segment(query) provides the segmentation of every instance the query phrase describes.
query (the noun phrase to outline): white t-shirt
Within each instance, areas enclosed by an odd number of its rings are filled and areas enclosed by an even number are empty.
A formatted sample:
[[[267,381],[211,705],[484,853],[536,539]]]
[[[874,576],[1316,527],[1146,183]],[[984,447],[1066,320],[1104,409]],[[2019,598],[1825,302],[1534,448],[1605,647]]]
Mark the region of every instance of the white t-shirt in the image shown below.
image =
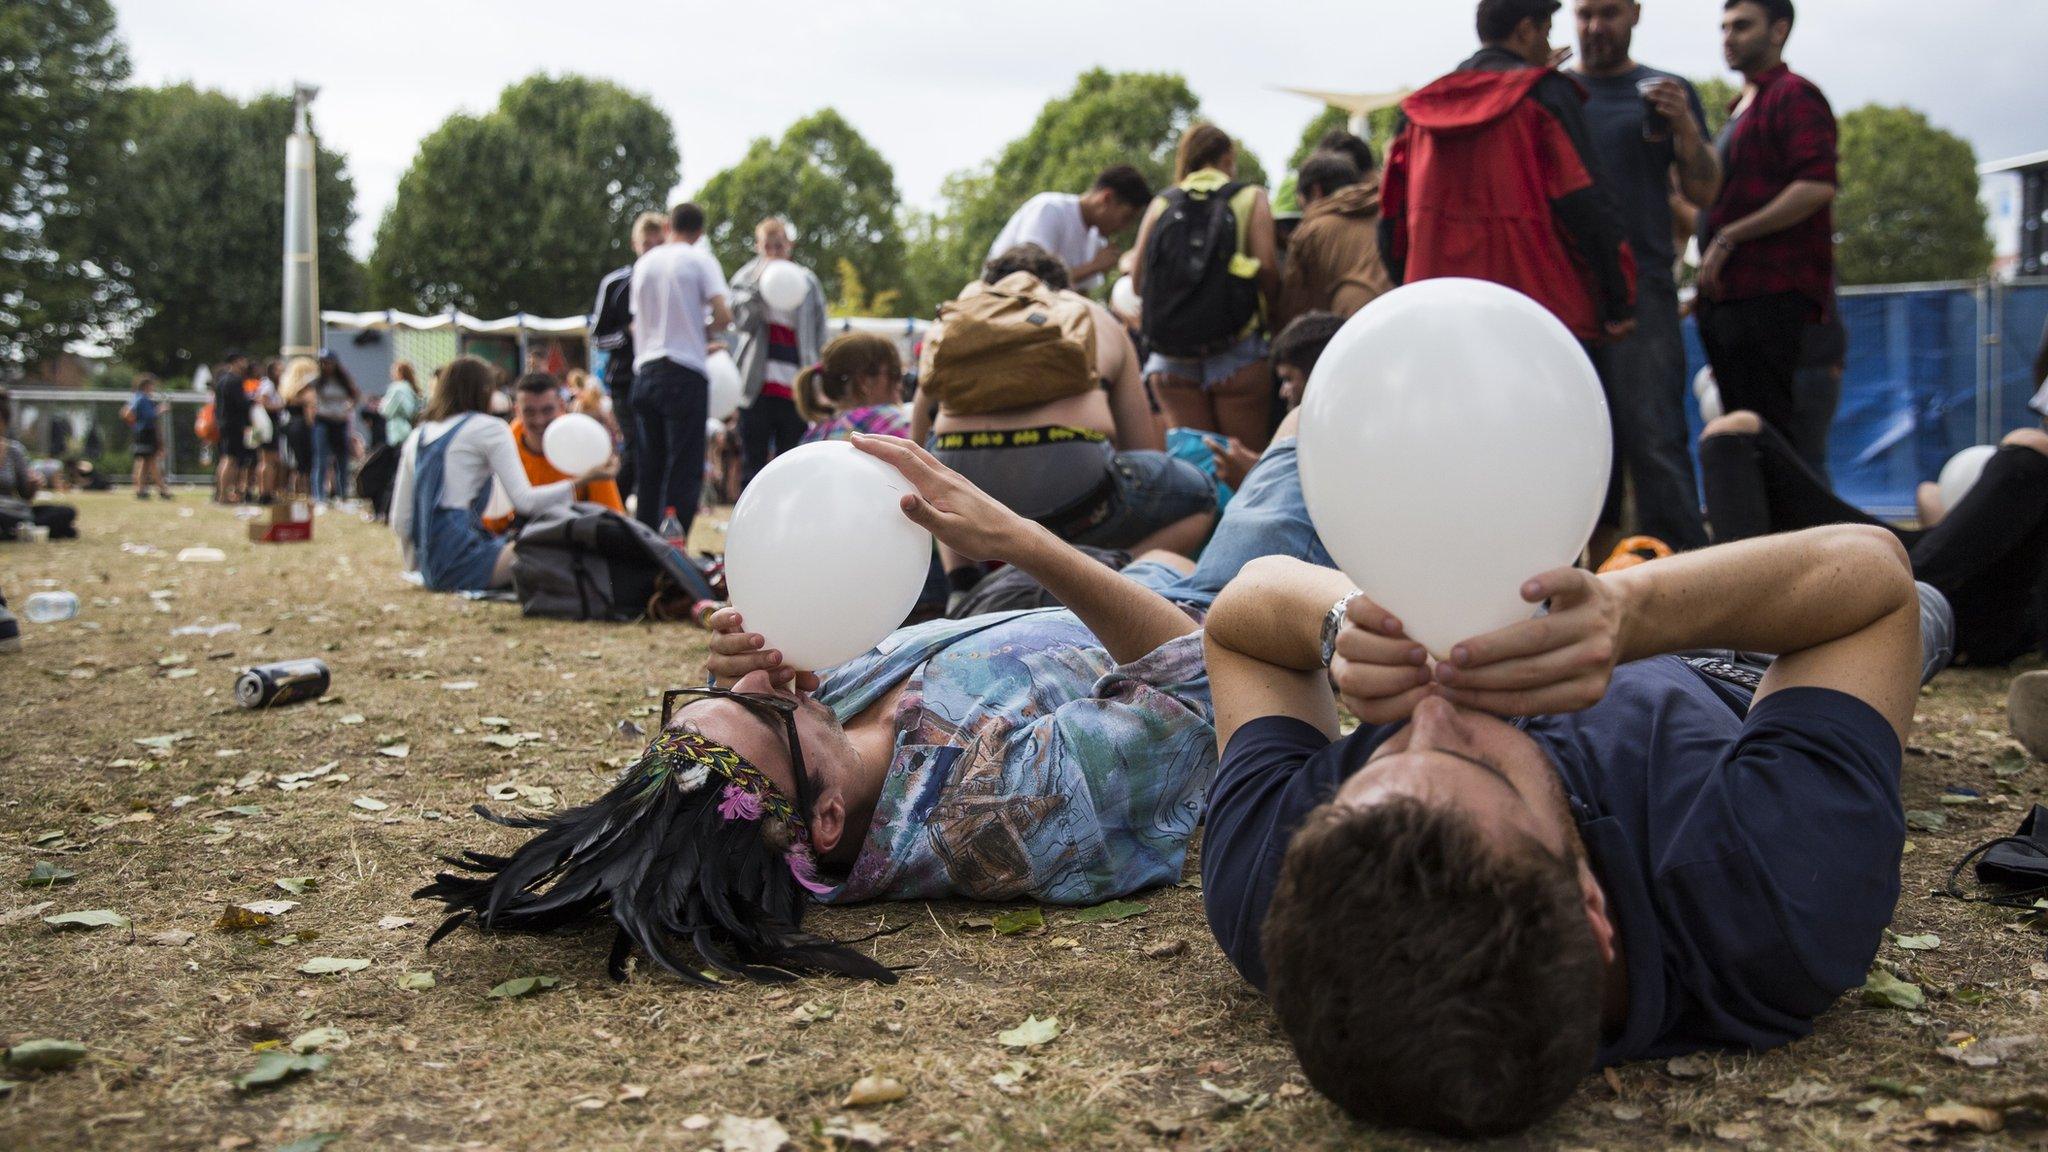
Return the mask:
[[[706,328],[711,302],[728,294],[726,280],[714,256],[689,244],[674,241],[654,248],[635,261],[628,295],[634,328],[635,369],[663,357],[704,373],[706,366]]]
[[[477,413],[462,426],[448,446],[437,508],[467,508],[486,484],[495,482],[503,488],[511,509],[530,516],[546,508],[574,500],[574,480],[566,479],[536,486],[528,480],[509,426],[504,421]],[[449,435],[459,417],[419,424],[403,445],[390,510],[390,525],[406,551],[408,567],[414,563],[409,551],[417,456],[422,447]]]
[[[1105,238],[1083,220],[1079,195],[1046,191],[1032,197],[1013,214],[991,248],[987,258],[992,260],[1003,252],[1022,243],[1036,243],[1058,257],[1072,270],[1092,260],[1107,244]],[[1084,290],[1098,281],[1101,277],[1095,274],[1084,281],[1076,280],[1073,287]]]

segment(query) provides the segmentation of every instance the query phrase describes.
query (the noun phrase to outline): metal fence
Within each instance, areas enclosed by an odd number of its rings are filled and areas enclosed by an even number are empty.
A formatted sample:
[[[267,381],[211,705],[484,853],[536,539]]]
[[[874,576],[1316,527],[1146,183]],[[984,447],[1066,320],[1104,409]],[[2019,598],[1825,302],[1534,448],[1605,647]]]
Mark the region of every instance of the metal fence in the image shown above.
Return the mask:
[[[1950,455],[1971,444],[1993,443],[2008,430],[2040,422],[2025,406],[2034,391],[2030,365],[2048,319],[2048,278],[2007,282],[1964,282],[1847,288],[1839,295],[1849,348],[1829,445],[1829,473],[1840,496],[1874,514],[1891,517],[1911,515],[1915,485],[1934,478]],[[1690,375],[1706,363],[1691,320],[1685,325]],[[1690,413],[1696,434],[1700,420],[1695,407]]]
[[[125,392],[27,387],[11,387],[14,410],[12,437],[22,441],[32,459],[91,460],[96,470],[118,485],[132,469],[132,435],[120,413],[133,394]],[[166,477],[174,482],[203,483],[211,482],[209,447],[194,432],[199,411],[212,398],[208,392],[160,390],[157,396],[168,403],[161,425],[164,437]]]

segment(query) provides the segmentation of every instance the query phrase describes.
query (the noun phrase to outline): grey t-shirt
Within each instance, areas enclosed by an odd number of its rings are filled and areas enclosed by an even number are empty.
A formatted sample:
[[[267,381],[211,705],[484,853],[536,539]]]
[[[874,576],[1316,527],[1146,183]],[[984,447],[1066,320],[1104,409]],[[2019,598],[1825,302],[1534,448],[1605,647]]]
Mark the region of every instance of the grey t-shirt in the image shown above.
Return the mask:
[[[1675,159],[1675,146],[1670,139],[1654,142],[1643,140],[1643,124],[1648,108],[1636,86],[1643,80],[1669,78],[1680,82],[1703,136],[1707,117],[1696,91],[1684,78],[1639,64],[1629,72],[1608,78],[1573,74],[1590,94],[1584,110],[1599,171],[1597,176],[1619,207],[1637,263],[1638,280],[1670,287],[1675,256],[1672,235],[1673,222],[1668,200],[1670,169]]]
[[[30,463],[25,447],[21,442],[10,438],[0,438],[0,511],[15,519],[26,519],[30,513],[28,499],[32,491],[29,485]]]

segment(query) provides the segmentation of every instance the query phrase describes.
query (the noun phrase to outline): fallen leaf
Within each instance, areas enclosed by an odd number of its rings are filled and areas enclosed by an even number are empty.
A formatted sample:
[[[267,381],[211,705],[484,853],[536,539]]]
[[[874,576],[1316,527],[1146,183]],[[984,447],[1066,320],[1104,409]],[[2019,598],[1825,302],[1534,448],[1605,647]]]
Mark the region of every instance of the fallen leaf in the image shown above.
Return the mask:
[[[1138,1119],[1137,1125],[1140,1130],[1148,1134],[1174,1140],[1186,1130],[1186,1122],[1175,1118],[1160,1116],[1149,1116]]]
[[[520,736],[513,734],[498,733],[481,736],[481,741],[501,748],[512,749],[518,748],[523,742]]]
[[[189,730],[182,730],[173,733],[145,738],[140,738],[133,741],[138,745],[157,750],[166,751],[178,743],[193,737],[195,733]]]
[[[2019,1052],[2038,1044],[2042,1038],[2038,1033],[1980,1039],[1938,1048],[1937,1053],[1968,1067],[1982,1068],[1995,1066]]]
[[[249,804],[232,806],[222,809],[222,813],[245,817],[253,817],[260,816],[264,810],[258,805]]]
[[[411,926],[415,923],[414,919],[396,915],[388,915],[381,917],[376,926],[381,930],[395,930]]]
[[[52,1039],[34,1039],[12,1046],[6,1050],[5,1063],[12,1068],[48,1071],[65,1067],[83,1060],[88,1053],[87,1046],[76,1041]]]
[[[1930,933],[1918,935],[1901,935],[1892,937],[1892,943],[1902,949],[1912,951],[1934,950],[1941,945],[1940,936]]]
[[[773,1117],[747,1118],[729,1114],[720,1119],[711,1134],[719,1143],[722,1152],[778,1152],[791,1141],[787,1130]]]
[[[1677,1079],[1695,1079],[1712,1075],[1716,1069],[1711,1058],[1698,1054],[1689,1054],[1672,1058],[1666,1062],[1666,1072]]]
[[[300,1034],[289,1041],[291,1050],[302,1054],[321,1050],[340,1050],[349,1046],[350,1038],[343,1029],[322,1026]]]
[[[482,717],[479,723],[484,727],[497,729],[512,727],[512,721],[507,718],[494,716]]]
[[[1927,1108],[1924,1113],[1925,1120],[1937,1126],[1958,1130],[1967,1128],[1983,1133],[1996,1133],[2004,1127],[2004,1117],[2001,1111],[1988,1108],[1955,1103],[1945,1103]]]
[[[463,681],[451,681],[443,683],[442,688],[449,691],[470,691],[478,687],[478,682],[465,680]]]
[[[494,987],[487,993],[487,997],[508,999],[522,997],[538,991],[555,988],[559,983],[558,978],[546,975],[517,978],[506,981]]]
[[[1041,1019],[1032,1015],[1016,1027],[999,1033],[996,1038],[1002,1046],[1017,1048],[1035,1048],[1050,1042],[1062,1033],[1056,1015]]]
[[[234,932],[247,931],[270,925],[274,921],[270,915],[239,905],[230,905],[223,912],[213,927],[222,932]],[[288,904],[292,902],[278,901],[262,901],[255,903],[272,904]]]
[[[246,1092],[262,1087],[272,1086],[304,1074],[323,1070],[330,1064],[330,1058],[323,1054],[297,1054],[279,1049],[262,1053],[251,1071],[235,1079],[235,1087]]]
[[[700,1113],[687,1116],[680,1122],[680,1126],[687,1131],[700,1131],[711,1126],[712,1122],[709,1116]]]
[[[1862,998],[1866,1004],[1910,1010],[1921,1008],[1926,1000],[1919,985],[1902,980],[1883,968],[1876,968],[1871,971],[1862,990]]]
[[[397,743],[378,748],[378,754],[388,757],[401,759],[409,757],[409,743]]]
[[[398,979],[398,987],[403,990],[414,991],[427,991],[436,987],[436,980],[432,971],[422,970],[404,972]]]
[[[199,674],[197,669],[180,667],[172,669],[166,673],[165,678],[173,680],[195,677]]]
[[[1767,1094],[1766,1098],[1795,1107],[1806,1107],[1811,1105],[1831,1102],[1839,1098],[1840,1092],[1831,1086],[1802,1079],[1781,1090]]]
[[[992,928],[997,935],[1008,936],[1035,929],[1043,929],[1045,922],[1041,908],[1034,906],[1026,908],[1002,912],[992,917]]]
[[[1645,1113],[1641,1107],[1627,1104],[1617,1104],[1610,1109],[1611,1115],[1617,1120],[1624,1122],[1634,1122],[1642,1119]]]
[[[1902,1098],[1913,1098],[1925,1096],[1925,1089],[1918,1086],[1909,1085],[1902,1081],[1889,1078],[1874,1078],[1864,1083],[1867,1089]]]
[[[310,975],[330,975],[361,971],[367,969],[371,962],[367,959],[322,956],[312,958],[298,966],[297,971]]]
[[[1184,939],[1173,939],[1156,944],[1146,949],[1145,954],[1148,958],[1157,959],[1167,959],[1177,957],[1187,952],[1189,945]]]
[[[337,1132],[326,1132],[313,1134],[279,1147],[275,1152],[323,1152],[328,1146],[342,1137],[343,1133]]]
[[[1093,907],[1080,909],[1068,917],[1068,923],[1092,923],[1120,921],[1149,912],[1149,906],[1140,902],[1113,900]]]
[[[295,894],[304,894],[318,887],[319,881],[316,876],[305,876],[301,877],[281,877],[274,881],[275,886],[282,890]]]
[[[124,928],[130,926],[130,918],[108,909],[96,909],[43,917],[43,922],[60,931],[69,930],[95,930],[108,927]]]
[[[1972,985],[1958,985],[1950,992],[1953,999],[1959,1003],[1974,1006],[1989,1002],[1993,997],[1993,991],[1987,987]]]
[[[346,715],[339,717],[337,722],[344,725],[358,725],[365,722],[366,718],[363,714],[357,713],[351,713]]]
[[[869,1075],[855,1081],[842,1103],[842,1107],[867,1107],[900,1101],[908,1096],[908,1089],[894,1078],[881,1076]]]
[[[377,812],[385,811],[391,806],[387,803],[368,796],[355,798],[352,802],[353,806],[366,811]]]
[[[600,1110],[608,1106],[611,1101],[599,1096],[584,1096],[574,1101],[571,1107],[587,1111],[595,1111]]]
[[[1948,821],[1948,813],[1937,810],[1908,810],[1905,815],[1908,828],[1917,831],[1938,833],[1946,828]]]
[[[1221,1102],[1219,1111],[1226,1112],[1255,1109],[1265,1104],[1268,1099],[1267,1094],[1254,1092],[1247,1090],[1221,1086],[1208,1079],[1204,1079],[1199,1082],[1200,1089],[1213,1095]]]
[[[54,901],[42,901],[37,903],[14,909],[0,915],[0,925],[9,925],[36,918],[43,912],[54,905]]]
[[[149,938],[152,944],[163,946],[180,947],[189,943],[195,938],[195,934],[189,931],[180,929],[172,929],[154,934]]]
[[[621,1085],[615,1098],[618,1103],[628,1103],[639,1102],[647,1097],[649,1090],[646,1086],[627,1083]]]
[[[1714,1124],[1713,1133],[1716,1138],[1734,1143],[1747,1143],[1757,1138],[1760,1132],[1754,1124],[1744,1121],[1731,1121]]]
[[[829,1020],[836,1014],[836,1009],[832,1004],[816,1001],[810,1001],[801,1005],[792,1012],[791,1017],[797,1024],[802,1025]]]
[[[265,917],[273,917],[284,914],[300,906],[299,902],[279,899],[266,899],[246,902],[238,907]]]
[[[76,873],[47,861],[35,861],[30,873],[21,883],[23,887],[52,887],[59,884],[69,883],[76,879]]]
[[[839,1148],[880,1149],[891,1141],[890,1133],[874,1122],[844,1117],[835,1117],[825,1123],[820,1132],[821,1136]]]

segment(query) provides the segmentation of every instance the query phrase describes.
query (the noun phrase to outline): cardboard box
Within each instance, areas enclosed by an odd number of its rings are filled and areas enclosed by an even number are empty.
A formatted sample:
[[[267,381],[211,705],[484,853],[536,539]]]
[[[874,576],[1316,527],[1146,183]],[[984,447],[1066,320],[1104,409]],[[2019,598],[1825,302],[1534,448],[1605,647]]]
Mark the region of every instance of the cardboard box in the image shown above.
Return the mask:
[[[276,521],[268,524],[253,522],[248,525],[248,536],[253,543],[307,542],[311,540],[313,532],[313,520],[307,519],[299,521]]]
[[[309,522],[314,518],[310,504],[303,500],[280,502],[269,506],[267,519],[270,524]]]

